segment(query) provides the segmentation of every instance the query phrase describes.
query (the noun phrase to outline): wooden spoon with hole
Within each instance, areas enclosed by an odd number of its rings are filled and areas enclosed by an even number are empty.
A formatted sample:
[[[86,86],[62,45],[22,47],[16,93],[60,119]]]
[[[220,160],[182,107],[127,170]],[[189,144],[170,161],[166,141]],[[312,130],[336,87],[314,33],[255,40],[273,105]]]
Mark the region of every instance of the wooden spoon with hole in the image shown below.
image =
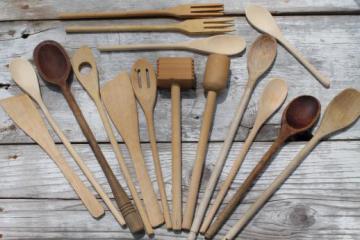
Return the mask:
[[[221,183],[221,187],[218,193],[214,203],[206,217],[210,224],[223,200],[226,195],[229,188],[244,160],[248,151],[258,132],[262,126],[276,111],[283,103],[286,98],[288,89],[286,84],[284,80],[278,79],[272,79],[267,85],[264,90],[260,99],[258,110],[254,125],[245,141],[239,154],[234,162],[232,167],[229,173],[226,173],[226,180]]]
[[[163,212],[164,217],[166,226],[170,230],[172,227],[171,218],[167,198],[163,177],[159,155],[156,139],[156,135],[154,125],[154,109],[156,101],[157,93],[157,81],[155,73],[152,65],[145,59],[140,59],[133,64],[131,72],[131,81],[134,92],[137,99],[144,113],[146,119],[148,131],[156,174],[161,200]]]
[[[71,91],[72,73],[72,68],[70,60],[64,48],[58,43],[54,41],[43,41],[35,48],[33,56],[34,58],[34,62],[42,79],[51,84],[59,87],[80,126],[82,131],[89,143],[106,177],[116,201],[117,204],[131,232],[134,233],[139,232],[144,230],[142,221],[136,209],[132,204],[126,193],[116,178],[95,138],[95,137],[85,119]],[[116,218],[118,212],[102,189],[99,188],[101,197],[106,196],[104,200]]]
[[[234,239],[237,234],[251,219],[265,203],[297,168],[305,158],[319,142],[322,139],[353,124],[360,116],[360,92],[355,89],[349,88],[344,90],[340,93],[331,101],[326,109],[322,119],[320,125],[312,138],[295,157],[281,173],[272,183],[260,196],[251,207],[247,210],[243,216],[230,230],[223,239]]]
[[[273,155],[284,143],[288,139],[296,135],[302,134],[310,130],[319,119],[321,108],[320,102],[315,97],[304,95],[306,96],[300,96],[291,101],[283,112],[280,131],[278,136],[272,145],[246,179],[236,192],[231,198],[230,202],[226,206],[219,214],[214,222],[205,233],[205,237],[210,240],[218,231],[240,203],[245,196],[247,192],[251,187],[253,183],[267,165]]]
[[[16,58],[11,61],[9,67],[11,75],[13,79],[21,89],[29,95],[40,107],[51,126],[64,144],[67,149],[87,177],[92,183],[96,182],[95,178],[92,176],[91,172],[75,150],[54,119],[48,110],[43,101],[41,95],[37,77],[35,71],[29,61],[20,58]],[[98,217],[104,214],[104,210],[100,203],[94,198],[91,204],[87,205],[88,209],[92,216]]]
[[[260,6],[256,5],[250,5],[246,7],[245,12],[247,20],[257,29],[272,36],[278,40],[290,53],[292,53],[295,58],[311,73],[327,88],[330,86],[330,80],[319,72],[312,64],[308,62],[302,54],[286,40],[282,33],[271,14],[268,10]]]
[[[237,108],[235,115],[225,139],[209,180],[204,194],[197,211],[191,228],[191,232],[197,233],[200,227],[200,232],[204,233],[210,224],[212,219],[211,217],[206,217],[202,223],[207,207],[208,208],[211,197],[219,177],[221,173],[233,140],[238,130],[238,128],[251,96],[259,80],[270,67],[275,59],[277,51],[277,44],[275,39],[267,35],[260,35],[255,41],[250,48],[247,59],[248,79],[245,89]]]
[[[109,138],[114,152],[117,159],[126,182],[133,198],[138,211],[143,221],[144,226],[145,230],[148,235],[153,235],[154,232],[148,217],[146,211],[138,194],[137,191],[125,162],[112,129],[110,121],[102,101],[100,97],[99,82],[97,68],[95,59],[90,48],[85,45],[77,50],[71,60],[74,72],[78,80],[87,92],[94,102],[97,108],[108,137]],[[84,73],[80,72],[83,67],[90,67],[89,73]]]

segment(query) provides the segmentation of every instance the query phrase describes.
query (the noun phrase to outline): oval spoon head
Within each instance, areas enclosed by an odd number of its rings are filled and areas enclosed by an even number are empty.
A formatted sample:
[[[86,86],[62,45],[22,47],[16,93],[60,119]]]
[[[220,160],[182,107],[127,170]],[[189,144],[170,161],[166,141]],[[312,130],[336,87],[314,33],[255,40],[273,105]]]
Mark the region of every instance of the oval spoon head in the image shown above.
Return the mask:
[[[67,86],[68,82],[67,81],[72,73],[72,69],[70,60],[64,48],[58,43],[54,41],[48,40],[49,41],[44,41],[37,45],[35,49],[33,54],[34,62],[36,66],[40,76],[47,82],[59,86],[60,88]]]
[[[258,78],[262,75],[270,68],[276,57],[277,51],[277,44],[276,40],[272,37],[265,34],[258,37],[252,45],[249,51],[247,62],[247,66],[249,74],[249,81],[253,81],[255,83]]]
[[[233,35],[219,35],[202,39],[201,39],[188,42],[187,46],[194,49],[207,53],[214,53],[226,55],[235,55],[240,53],[245,49],[246,45],[245,41],[242,37]]]
[[[278,38],[282,36],[282,35],[281,31],[270,12],[266,9],[260,6],[256,5],[248,5],[245,9],[245,14],[247,19],[250,23],[251,25],[257,29],[262,32],[264,32],[276,38]]]
[[[33,67],[30,62],[24,59],[20,58],[16,58],[11,61],[9,65],[10,72],[13,79],[21,89],[34,99],[38,103],[42,102],[41,94],[40,92],[39,85],[36,73]]]
[[[284,135],[287,138],[291,136],[309,131],[316,123],[320,116],[321,109],[321,105],[319,100],[312,96],[304,95],[296,98],[291,101],[285,109],[282,116],[282,121],[280,133]]]

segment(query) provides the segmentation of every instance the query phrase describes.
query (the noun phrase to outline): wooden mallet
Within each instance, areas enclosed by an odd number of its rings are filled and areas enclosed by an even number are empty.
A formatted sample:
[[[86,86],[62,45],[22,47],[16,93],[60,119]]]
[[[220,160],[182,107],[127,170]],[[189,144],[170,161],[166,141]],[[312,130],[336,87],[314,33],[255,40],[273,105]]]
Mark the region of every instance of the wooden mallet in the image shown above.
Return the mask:
[[[216,54],[213,54],[208,57],[203,84],[204,90],[207,91],[207,97],[200,134],[195,161],[193,167],[192,175],[189,190],[187,204],[182,225],[183,229],[189,230],[191,226],[195,212],[198,193],[200,185],[203,168],[206,156],[208,141],[211,128],[212,127],[213,117],[216,107],[216,99],[219,92],[227,87],[230,62],[230,58],[228,56]]]
[[[172,209],[172,221],[174,230],[181,230],[182,218],[182,194],[181,190],[182,176],[181,151],[181,108],[180,89],[190,89],[195,87],[194,63],[192,58],[168,57],[170,58],[159,58],[157,63],[158,81],[157,83],[159,88],[166,89],[171,89],[172,121],[172,202],[173,200]]]

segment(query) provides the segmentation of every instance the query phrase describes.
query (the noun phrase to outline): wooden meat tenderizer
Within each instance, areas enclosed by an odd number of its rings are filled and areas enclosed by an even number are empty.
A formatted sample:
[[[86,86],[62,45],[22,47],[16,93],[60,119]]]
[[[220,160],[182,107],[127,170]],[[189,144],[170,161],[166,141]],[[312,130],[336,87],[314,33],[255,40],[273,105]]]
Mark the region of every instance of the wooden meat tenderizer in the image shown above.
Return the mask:
[[[206,156],[208,140],[216,107],[216,100],[218,93],[227,87],[230,63],[230,59],[228,56],[216,54],[213,54],[208,57],[203,84],[204,90],[207,91],[207,97],[200,134],[195,161],[193,167],[192,175],[189,190],[187,204],[182,225],[183,229],[189,230],[191,226],[196,208],[197,198],[201,180],[202,172]]]
[[[181,230],[182,218],[182,195],[181,191],[182,175],[181,152],[181,112],[180,89],[188,89],[195,88],[195,84],[194,63],[192,58],[184,57],[167,57],[163,58],[158,58],[157,65],[158,79],[157,84],[160,89],[171,89],[172,115],[172,193],[173,205],[172,216],[173,230]]]

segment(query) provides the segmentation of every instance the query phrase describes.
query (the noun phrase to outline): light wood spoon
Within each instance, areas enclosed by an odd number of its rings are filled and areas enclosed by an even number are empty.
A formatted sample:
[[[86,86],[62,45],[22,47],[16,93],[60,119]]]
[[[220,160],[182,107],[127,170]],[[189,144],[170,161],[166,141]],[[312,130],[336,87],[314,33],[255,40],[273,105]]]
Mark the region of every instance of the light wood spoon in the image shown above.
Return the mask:
[[[87,92],[94,102],[97,108],[108,137],[110,140],[113,150],[118,161],[119,165],[130,191],[133,198],[138,211],[143,221],[144,226],[145,230],[148,235],[153,235],[154,233],[153,229],[151,225],[145,209],[142,203],[138,194],[135,186],[131,178],[131,176],[121,152],[114,134],[109,119],[102,101],[100,97],[98,74],[95,59],[90,48],[85,45],[77,50],[71,60],[74,72],[78,80]],[[88,73],[81,73],[82,67],[88,67],[90,68]]]
[[[132,233],[140,232],[144,230],[141,218],[122,187],[116,178],[101,149],[97,142],[97,141],[81,111],[71,90],[72,75],[73,75],[71,63],[65,49],[57,42],[48,40],[38,44],[34,51],[34,62],[37,67],[39,73],[43,80],[51,84],[59,87],[78,122],[84,135],[88,141],[91,148],[102,169],[109,184],[117,204],[125,219],[127,225]],[[106,198],[104,200],[114,215],[117,216],[116,209],[105,193]],[[102,189],[98,189],[101,190],[99,194],[103,197],[104,193]]]
[[[231,184],[243,162],[248,151],[258,132],[262,126],[276,111],[283,103],[286,98],[287,94],[287,86],[284,80],[278,79],[272,79],[267,85],[264,90],[260,99],[258,110],[254,125],[245,141],[239,154],[234,162],[230,172],[226,174],[226,180],[221,183],[220,191],[219,191],[214,203],[206,217],[205,221],[211,222],[214,217],[224,198]]]
[[[3,108],[17,125],[38,144],[42,147],[42,148],[54,161],[82,201],[93,217],[98,218],[104,214],[104,210],[101,205],[92,194],[77,175],[67,163],[65,159],[55,144],[40,114],[31,99],[27,95],[23,94],[18,96],[8,98],[0,101],[0,104]]]
[[[54,119],[43,102],[40,91],[37,77],[35,71],[29,61],[20,58],[16,58],[11,61],[9,65],[10,72],[13,79],[21,89],[25,92],[37,103],[47,119],[47,120],[67,149],[76,162],[82,170],[91,183],[97,185],[95,178],[92,176],[91,172],[75,150]],[[103,209],[100,204],[101,210],[97,208],[93,209],[89,209],[90,213],[94,216],[99,216],[100,212],[104,213],[104,209]]]
[[[207,217],[202,224],[205,213],[219,177],[221,173],[233,140],[235,136],[242,118],[254,89],[260,78],[271,66],[276,56],[277,45],[275,39],[267,35],[262,35],[255,40],[249,51],[247,60],[248,78],[245,89],[240,101],[235,115],[225,139],[209,180],[204,194],[197,211],[191,228],[191,232],[196,233],[200,230],[201,234],[205,232],[212,220]]]
[[[131,81],[134,92],[137,99],[144,113],[146,119],[148,131],[151,147],[154,164],[155,166],[156,176],[160,194],[163,212],[166,225],[168,229],[172,229],[172,225],[171,218],[167,198],[161,166],[158,149],[157,145],[156,136],[154,125],[154,108],[156,103],[157,91],[157,81],[156,77],[155,72],[152,65],[145,59],[140,59],[134,63],[131,70]]]
[[[311,130],[319,118],[320,117],[321,107],[320,102],[315,97],[304,95],[306,96],[300,96],[291,101],[283,112],[280,131],[278,137],[251,172],[243,183],[238,189],[224,209],[223,208],[216,219],[206,232],[205,237],[208,239],[212,239],[225,222],[231,215],[240,203],[257,178],[268,164],[272,157],[287,139],[296,135],[303,134]]]
[[[98,46],[98,49],[103,52],[116,51],[142,50],[186,50],[209,54],[213,53],[227,55],[235,55],[241,53],[245,49],[246,45],[245,41],[241,36],[229,35],[220,35],[184,42],[172,43],[168,44],[164,43],[156,44],[122,45]]]
[[[126,144],[134,164],[135,170],[145,204],[148,215],[153,227],[160,225],[164,222],[164,217],[158,204],[156,195],[153,188],[152,183],[147,170],[141,148],[139,135],[138,118],[138,113],[137,113],[135,96],[132,88],[130,78],[126,72],[121,72],[115,79],[107,82],[101,87],[100,92],[107,111],[112,121]]]
[[[248,5],[245,10],[246,17],[251,24],[253,26],[260,31],[268,34],[272,36],[278,40],[288,51],[292,53],[295,58],[306,68],[327,88],[330,86],[330,80],[319,72],[312,64],[308,62],[302,54],[286,40],[282,33],[271,14],[268,10],[260,6],[256,5]]]
[[[319,127],[312,138],[280,174],[272,183],[260,196],[251,207],[247,210],[243,216],[230,230],[223,239],[233,239],[237,234],[251,219],[265,203],[297,168],[305,158],[319,142],[323,138],[332,134],[349,126],[359,118],[360,114],[360,92],[355,89],[349,88],[344,90],[340,93],[331,101],[326,109]]]

